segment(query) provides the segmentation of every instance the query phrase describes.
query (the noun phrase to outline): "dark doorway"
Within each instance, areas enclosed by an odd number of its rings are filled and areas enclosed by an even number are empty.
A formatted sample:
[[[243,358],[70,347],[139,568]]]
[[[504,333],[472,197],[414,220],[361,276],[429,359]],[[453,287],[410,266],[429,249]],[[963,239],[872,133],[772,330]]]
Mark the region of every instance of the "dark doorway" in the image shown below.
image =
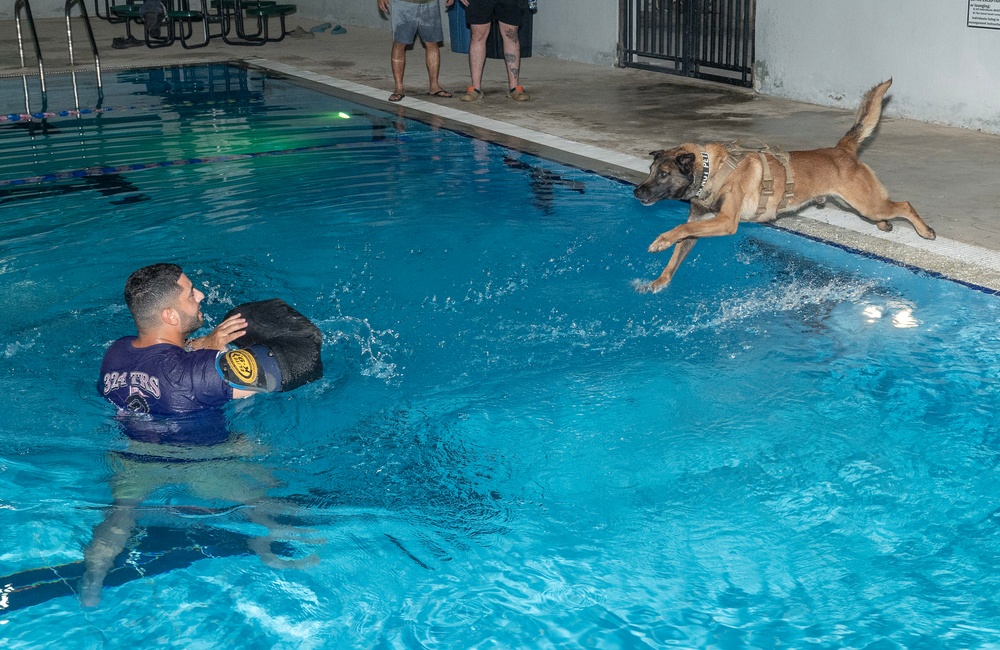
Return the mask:
[[[753,82],[755,0],[620,0],[619,64],[623,67],[636,67],[750,87]]]

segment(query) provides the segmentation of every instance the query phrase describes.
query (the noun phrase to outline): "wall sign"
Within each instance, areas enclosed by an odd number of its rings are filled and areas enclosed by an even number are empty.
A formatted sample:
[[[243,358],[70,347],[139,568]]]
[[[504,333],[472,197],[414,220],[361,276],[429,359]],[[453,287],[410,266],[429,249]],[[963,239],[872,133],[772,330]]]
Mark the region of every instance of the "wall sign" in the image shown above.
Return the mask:
[[[968,27],[996,29],[1000,30],[1000,0],[969,0],[968,16],[967,23]]]

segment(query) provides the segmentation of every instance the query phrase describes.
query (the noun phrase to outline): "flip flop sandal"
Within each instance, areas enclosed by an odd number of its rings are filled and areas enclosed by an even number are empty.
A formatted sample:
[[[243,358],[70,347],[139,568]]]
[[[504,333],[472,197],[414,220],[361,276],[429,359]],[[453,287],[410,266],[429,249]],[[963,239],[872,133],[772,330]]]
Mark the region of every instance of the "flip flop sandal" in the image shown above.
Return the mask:
[[[333,35],[343,34],[347,33],[347,29],[338,24],[331,29],[330,34]]]
[[[393,102],[397,102],[404,98],[406,94],[398,93],[394,93],[389,96],[388,101]]]
[[[333,24],[326,22],[315,26],[310,29],[311,32],[316,33],[321,33],[326,30],[331,28]]]
[[[435,92],[428,92],[427,94],[430,96],[442,98],[449,98],[453,97],[453,94],[443,89]]]

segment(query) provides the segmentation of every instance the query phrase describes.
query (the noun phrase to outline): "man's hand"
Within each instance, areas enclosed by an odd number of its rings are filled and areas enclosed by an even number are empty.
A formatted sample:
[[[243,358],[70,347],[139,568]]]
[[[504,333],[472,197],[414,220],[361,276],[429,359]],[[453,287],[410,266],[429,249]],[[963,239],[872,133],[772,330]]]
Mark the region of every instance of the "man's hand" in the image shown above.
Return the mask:
[[[378,0],[378,5],[381,11],[385,13],[389,13],[389,6],[390,0]]]
[[[243,336],[246,332],[247,321],[239,314],[235,314],[221,322],[210,334],[190,341],[191,346],[195,349],[213,349],[223,351],[229,343]]]

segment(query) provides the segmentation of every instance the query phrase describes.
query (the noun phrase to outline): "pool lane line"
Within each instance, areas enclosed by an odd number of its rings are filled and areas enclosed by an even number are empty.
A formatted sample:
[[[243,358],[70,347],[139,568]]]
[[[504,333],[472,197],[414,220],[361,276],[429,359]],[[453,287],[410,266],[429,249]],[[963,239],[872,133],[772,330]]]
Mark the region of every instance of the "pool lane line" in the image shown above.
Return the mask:
[[[304,147],[237,154],[226,154],[214,156],[143,163],[123,164],[125,165],[91,167],[17,179],[0,180],[0,188],[41,184],[88,177],[93,177],[154,169],[245,160],[274,156],[305,153],[338,149],[355,149],[382,146],[388,142],[397,142],[393,137],[372,142],[336,143]]]
[[[73,108],[62,111],[44,111],[36,113],[14,113],[0,114],[0,124],[6,123],[29,122],[39,123],[57,117],[81,117],[106,113],[141,110],[149,109],[149,106],[108,106],[93,108]],[[217,104],[236,104],[239,100],[230,98],[223,100],[210,99],[202,102],[194,102],[188,101],[180,103],[179,106],[187,108],[193,106],[213,106]],[[263,104],[263,101],[250,98],[246,104]]]
[[[577,156],[645,175],[649,169],[649,160],[552,135],[408,96],[396,104],[408,107],[471,127],[485,130]],[[855,214],[829,207],[822,208],[809,208],[797,213],[801,217],[857,233],[869,238],[882,240],[932,254],[950,260],[992,271],[1000,270],[1000,252],[940,236],[933,240],[923,240],[912,229],[896,228],[889,232],[879,231]],[[387,91],[265,59],[254,59],[248,64],[267,70],[385,102]],[[867,253],[915,269],[913,264],[888,255]],[[815,237],[811,237],[834,245],[838,242]],[[921,268],[933,273],[941,272]],[[795,233],[793,228],[784,228]]]
[[[251,555],[249,544],[253,536],[223,528],[174,527],[161,525],[141,527],[145,534],[129,536],[135,547],[122,551],[104,579],[104,588],[118,587],[136,580],[150,579],[154,576],[184,569],[201,560]],[[0,577],[0,617],[50,601],[57,598],[78,596],[78,585],[85,571],[84,560],[78,560],[67,564],[27,569]],[[288,542],[279,541],[274,544],[278,553],[289,554],[294,550]]]
[[[33,113],[22,113],[0,114],[0,123],[11,122],[9,123],[26,122],[39,122],[46,119],[57,117],[73,117],[117,111],[133,110],[137,107],[113,107],[89,109],[77,109],[52,112],[52,111]]]
[[[121,112],[133,110],[145,109],[150,107],[136,106],[86,108],[70,109],[59,111],[50,111],[31,113],[20,113],[0,114],[0,123],[7,123],[30,122],[39,123],[47,119],[59,117],[78,117],[102,114],[112,112]],[[188,107],[207,105],[238,103],[237,99],[228,99],[226,100],[209,100],[201,102],[194,102],[188,101],[184,102],[179,106]],[[250,99],[249,104],[259,104],[264,102]]]

